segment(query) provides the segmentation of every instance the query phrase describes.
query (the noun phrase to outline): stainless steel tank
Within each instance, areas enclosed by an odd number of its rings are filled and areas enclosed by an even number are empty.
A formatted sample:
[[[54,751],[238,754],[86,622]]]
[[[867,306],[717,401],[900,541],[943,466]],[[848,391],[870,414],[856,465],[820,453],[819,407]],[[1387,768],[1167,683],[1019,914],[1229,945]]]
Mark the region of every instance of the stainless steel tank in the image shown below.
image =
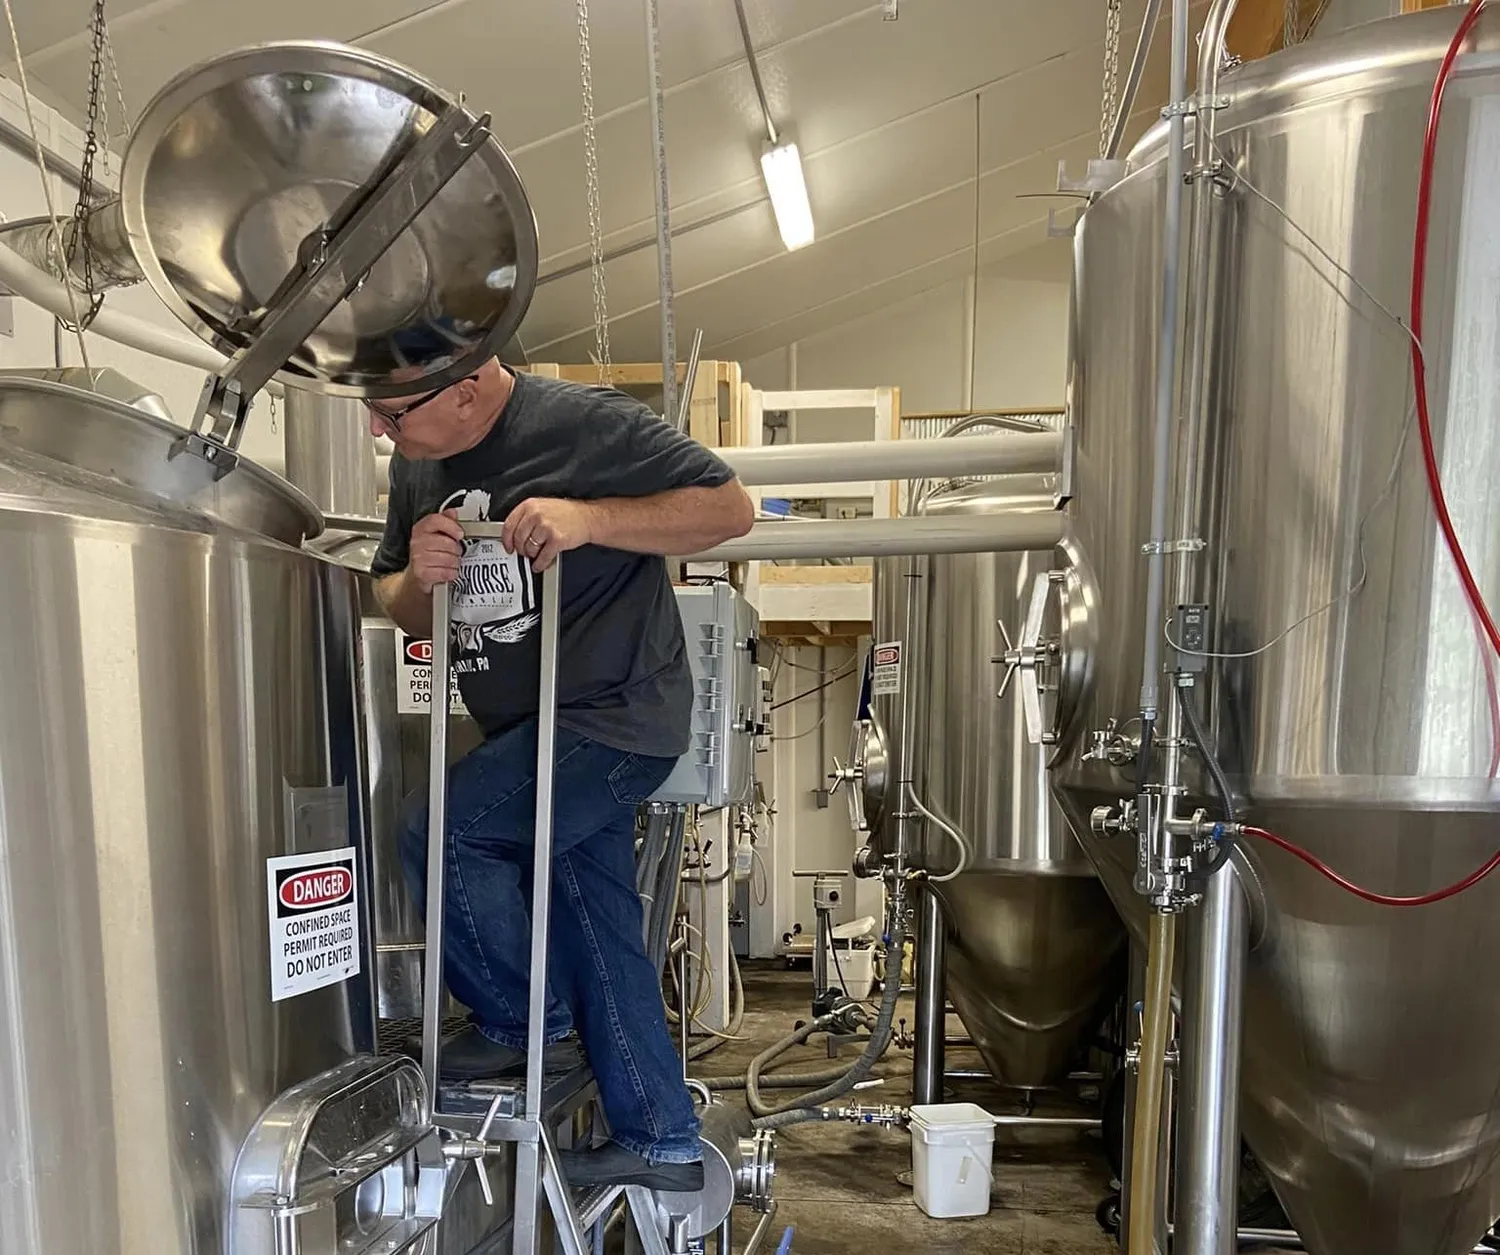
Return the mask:
[[[425,946],[425,925],[400,863],[400,844],[410,802],[415,796],[425,798],[428,778],[429,715],[403,697],[411,692],[414,673],[421,673],[422,642],[407,637],[383,611],[368,570],[379,540],[371,536],[346,533],[319,539],[315,547],[355,573],[358,579],[365,733],[368,756],[368,789],[370,816],[373,920],[375,933],[379,1017],[383,1021],[413,1020],[421,1016]],[[480,730],[459,702],[450,720],[448,743],[450,763],[457,761],[483,741]],[[462,1008],[447,994],[445,1015],[458,1014]]]
[[[284,1090],[375,1044],[356,644],[358,609],[353,575],[299,548],[322,521],[307,499],[250,463],[217,484],[197,457],[167,458],[181,430],[123,403],[46,380],[0,376],[0,910],[0,1251],[41,1255],[217,1255],[226,1249],[230,1183],[238,1152],[263,1110]],[[359,973],[325,987],[273,1002],[271,858],[354,847]]]
[[[1306,848],[1355,881],[1387,893],[1415,894],[1453,882],[1484,861],[1500,842],[1485,676],[1473,628],[1433,521],[1411,417],[1408,337],[1371,297],[1404,314],[1410,274],[1417,171],[1429,93],[1459,14],[1451,10],[1382,21],[1225,73],[1218,145],[1245,179],[1223,195],[1213,319],[1221,342],[1208,379],[1218,476],[1210,479],[1206,551],[1221,660],[1207,696],[1225,767],[1248,799],[1248,819]],[[1284,853],[1252,844],[1248,851],[1265,889],[1265,906],[1245,985],[1242,1121],[1245,1135],[1311,1252],[1446,1255],[1468,1250],[1500,1210],[1500,980],[1500,878],[1432,908],[1400,910],[1359,902]],[[1074,524],[1097,575],[1095,691],[1057,768],[1061,798],[1117,905],[1139,932],[1144,902],[1131,889],[1135,842],[1089,835],[1090,810],[1134,793],[1129,767],[1082,756],[1085,736],[1137,715],[1140,684],[1150,441],[1165,181],[1160,127],[1131,154],[1131,175],[1089,207],[1078,234],[1070,408],[1079,433]],[[1442,121],[1427,297],[1426,357],[1442,467],[1458,527],[1491,604],[1500,596],[1500,394],[1496,388],[1496,232],[1500,193],[1500,31],[1482,22],[1476,52],[1461,59]],[[1369,290],[1363,293],[1284,220],[1281,210]]]
[[[990,1070],[1007,1084],[1032,1088],[1058,1080],[1099,1014],[1117,967],[1125,932],[1097,877],[1047,792],[1048,747],[1028,741],[1018,687],[997,696],[1004,669],[995,663],[1006,647],[997,620],[1018,636],[1036,576],[1050,570],[1051,553],[940,555],[925,560],[927,606],[921,636],[905,663],[918,686],[913,775],[918,799],[965,835],[974,853],[971,863],[956,879],[935,885],[948,923],[947,992]],[[1004,510],[1053,510],[1053,485],[1046,476],[1010,476],[937,490],[919,500],[917,514],[947,516]],[[885,559],[875,565],[876,641],[894,641],[903,637],[903,560]],[[957,867],[957,850],[951,839],[930,822],[922,825],[918,864],[941,876]],[[877,734],[891,741],[903,735],[892,697],[873,698]],[[884,797],[876,797],[879,818],[884,820]]]

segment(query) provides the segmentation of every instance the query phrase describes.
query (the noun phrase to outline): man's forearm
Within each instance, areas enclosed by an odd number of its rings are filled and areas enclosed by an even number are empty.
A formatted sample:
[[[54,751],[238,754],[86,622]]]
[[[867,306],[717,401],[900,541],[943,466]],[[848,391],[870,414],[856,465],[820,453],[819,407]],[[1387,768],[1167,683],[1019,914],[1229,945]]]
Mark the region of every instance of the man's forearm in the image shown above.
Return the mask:
[[[589,535],[591,543],[630,552],[667,555],[690,555],[746,533],[754,520],[753,505],[737,481],[713,488],[684,488],[638,498],[605,498],[586,502],[590,514]]]
[[[408,568],[396,574],[378,580],[375,586],[377,597],[387,614],[403,631],[412,636],[424,638],[430,636],[432,628],[432,600],[430,594],[424,593]]]

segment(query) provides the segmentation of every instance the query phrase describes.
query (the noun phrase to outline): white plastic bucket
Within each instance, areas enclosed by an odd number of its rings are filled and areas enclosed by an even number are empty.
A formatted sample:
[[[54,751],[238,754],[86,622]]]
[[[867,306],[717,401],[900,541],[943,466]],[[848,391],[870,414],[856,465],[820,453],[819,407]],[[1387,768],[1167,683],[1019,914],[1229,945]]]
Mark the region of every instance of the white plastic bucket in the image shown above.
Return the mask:
[[[875,984],[875,947],[847,948],[838,945],[836,958],[832,946],[826,952],[826,968],[830,984],[842,988],[846,996],[857,1001],[864,1001],[870,998]]]
[[[990,1211],[991,1175],[995,1126],[993,1118],[983,1108],[971,1103],[916,1105],[909,1109],[915,1201],[924,1213],[934,1218],[979,1217]]]

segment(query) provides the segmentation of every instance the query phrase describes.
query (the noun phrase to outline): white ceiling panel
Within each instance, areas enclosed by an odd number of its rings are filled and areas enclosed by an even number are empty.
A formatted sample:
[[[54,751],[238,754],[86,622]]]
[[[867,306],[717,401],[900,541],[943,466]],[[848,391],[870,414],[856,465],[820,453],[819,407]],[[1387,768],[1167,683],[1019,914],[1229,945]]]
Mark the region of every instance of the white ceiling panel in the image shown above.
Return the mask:
[[[232,49],[269,40],[328,39],[349,42],[375,22],[389,21],[423,8],[423,0],[156,0],[110,20],[111,38],[128,107],[137,114],[163,85],[188,65]],[[73,107],[75,120],[82,119],[87,99],[90,47],[86,37],[76,37],[28,58],[28,69],[48,84],[54,94]],[[87,5],[74,0],[78,11],[86,12]],[[117,0],[110,0],[111,13]]]
[[[1106,0],[901,0],[899,20],[885,22],[881,0],[744,0],[772,115],[802,149],[818,241],[793,255],[783,251],[759,173],[764,127],[731,0],[659,0],[673,222],[674,256],[682,340],[701,325],[716,353],[757,354],[962,275],[974,265],[976,156],[982,265],[1044,243],[1047,210],[1072,204],[1051,194],[1060,158],[1076,169],[1097,150]],[[544,274],[566,272],[539,287],[521,335],[529,351],[542,357],[583,358],[592,340],[592,283],[586,267],[588,236],[575,5],[559,0],[108,0],[113,40],[128,102],[137,109],[184,65],[246,43],[292,38],[330,38],[358,43],[405,63],[489,114],[525,180],[538,219]],[[657,288],[643,0],[590,0],[601,200],[614,351],[617,360],[657,356]],[[86,92],[88,0],[14,0],[37,90],[80,117]],[[1165,93],[1166,26],[1162,23],[1129,139],[1152,121]],[[1144,0],[1126,0],[1119,72],[1123,80]]]
[[[401,61],[467,95],[479,107],[492,112],[505,143],[518,149],[581,128],[581,87],[575,6],[564,2],[495,4],[492,0],[456,0],[361,39],[362,44]],[[758,126],[759,113],[731,0],[660,0],[661,68],[666,91],[693,93],[705,79],[723,77],[731,81],[731,96],[740,99],[746,121]],[[641,0],[595,0],[590,6],[592,69],[596,113],[602,120],[621,110],[639,108],[644,114],[647,76],[644,6]],[[867,0],[751,0],[746,14],[758,47],[774,48],[873,9]]]

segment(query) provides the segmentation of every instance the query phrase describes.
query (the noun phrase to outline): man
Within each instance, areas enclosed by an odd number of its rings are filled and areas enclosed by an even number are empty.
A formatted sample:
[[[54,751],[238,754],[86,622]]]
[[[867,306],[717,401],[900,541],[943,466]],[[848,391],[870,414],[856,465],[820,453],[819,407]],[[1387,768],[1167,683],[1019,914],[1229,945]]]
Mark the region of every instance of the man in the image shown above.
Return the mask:
[[[673,1190],[700,1188],[702,1169],[697,1120],[665,1020],[658,975],[646,956],[633,862],[634,812],[660,785],[689,744],[692,686],[678,612],[662,555],[694,553],[749,530],[754,508],[724,462],[623,393],[512,373],[493,360],[457,384],[397,401],[368,402],[371,432],[395,443],[387,528],[372,567],[380,600],[393,620],[412,635],[431,635],[431,593],[437,583],[451,583],[454,665],[464,702],[485,733],[486,742],[449,771],[445,967],[449,987],[473,1012],[471,1026],[443,1046],[443,1075],[464,1080],[524,1073],[529,975],[529,876],[534,822],[540,622],[538,573],[568,553],[562,572],[550,980],[546,1010],[547,1070],[560,1071],[580,1063],[575,1025],[597,1080],[612,1139],[598,1150],[568,1156],[567,1173],[572,1184],[624,1183]],[[413,814],[401,854],[418,903],[425,902],[426,816]],[[464,542],[461,521],[504,520],[503,538]]]

